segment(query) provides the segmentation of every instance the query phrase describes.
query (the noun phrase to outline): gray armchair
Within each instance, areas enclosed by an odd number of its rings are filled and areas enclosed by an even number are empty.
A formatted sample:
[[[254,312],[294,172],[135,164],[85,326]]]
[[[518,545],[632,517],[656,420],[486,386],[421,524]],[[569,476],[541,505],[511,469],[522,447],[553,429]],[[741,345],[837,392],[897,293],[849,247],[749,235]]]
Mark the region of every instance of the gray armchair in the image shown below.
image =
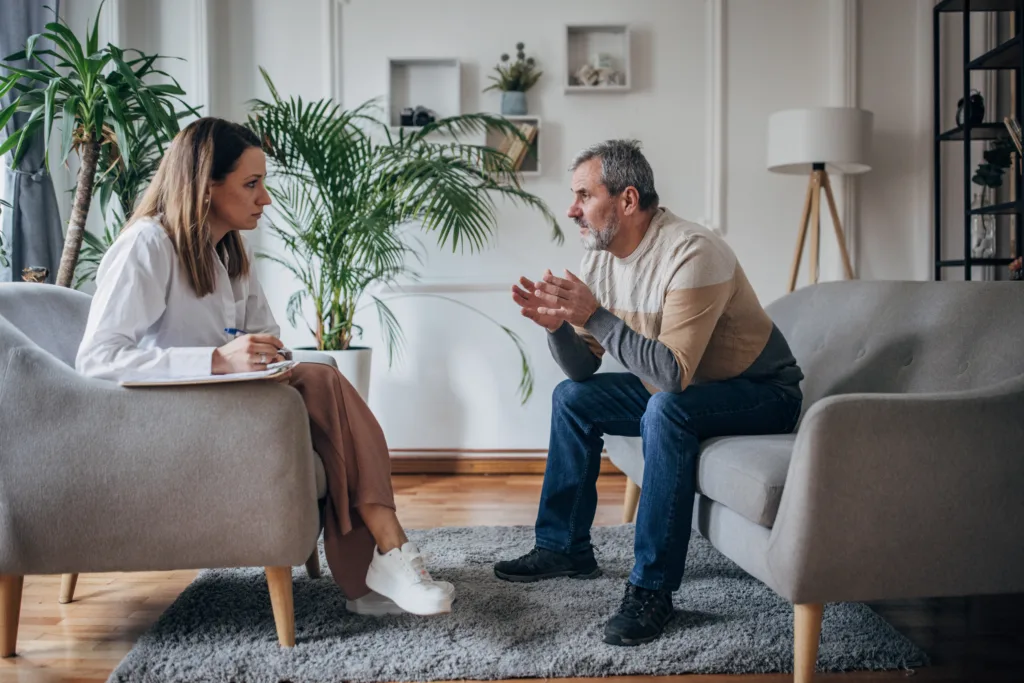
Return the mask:
[[[50,285],[0,283],[0,489],[0,655],[9,656],[15,652],[23,576],[30,574],[64,574],[62,600],[71,600],[77,572],[140,571],[252,566],[265,567],[280,644],[294,645],[291,567],[305,563],[312,577],[319,574],[317,546],[326,481],[322,464],[312,449],[308,420],[300,395],[290,387],[268,382],[210,386],[126,389],[109,382],[84,378],[72,368],[91,302],[88,295]],[[331,363],[323,354],[314,360]]]
[[[785,334],[804,372],[804,415],[793,435],[710,439],[701,446],[693,527],[733,561],[795,605],[795,680],[810,681],[815,668],[823,603],[1024,592],[1024,288],[1017,282],[852,282],[814,284],[770,304],[768,312]],[[628,475],[632,491],[644,476],[641,439],[606,436],[609,458]],[[635,495],[627,499],[626,520],[635,514]]]

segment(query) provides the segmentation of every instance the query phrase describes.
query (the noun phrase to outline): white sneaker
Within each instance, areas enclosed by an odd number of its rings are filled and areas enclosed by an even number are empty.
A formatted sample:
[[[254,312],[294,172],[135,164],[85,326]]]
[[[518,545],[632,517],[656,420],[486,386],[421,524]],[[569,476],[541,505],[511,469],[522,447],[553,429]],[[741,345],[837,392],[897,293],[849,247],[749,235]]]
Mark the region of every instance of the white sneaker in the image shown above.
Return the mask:
[[[378,616],[408,614],[391,599],[372,591],[362,597],[354,600],[346,600],[346,607],[347,611],[357,614],[369,616]],[[433,582],[442,588],[450,596],[454,596],[454,587],[451,583],[442,581]]]
[[[367,572],[366,583],[371,590],[390,599],[403,610],[418,615],[430,615],[451,612],[452,594],[433,580],[425,567],[421,553],[413,543],[407,542],[400,548],[394,549],[383,555],[375,548],[373,558]]]

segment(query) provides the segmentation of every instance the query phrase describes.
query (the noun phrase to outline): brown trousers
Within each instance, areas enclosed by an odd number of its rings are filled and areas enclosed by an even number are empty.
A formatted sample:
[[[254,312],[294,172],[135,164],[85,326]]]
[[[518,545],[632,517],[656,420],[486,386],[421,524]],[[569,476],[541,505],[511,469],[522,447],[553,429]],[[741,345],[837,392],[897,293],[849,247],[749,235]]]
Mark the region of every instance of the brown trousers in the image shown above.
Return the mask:
[[[289,383],[300,392],[309,414],[313,448],[323,461],[327,482],[324,537],[325,555],[334,579],[349,600],[359,598],[369,592],[365,579],[376,543],[356,510],[359,506],[377,504],[395,509],[389,452],[382,429],[368,406],[348,380],[333,366],[314,363],[301,363],[293,369]]]

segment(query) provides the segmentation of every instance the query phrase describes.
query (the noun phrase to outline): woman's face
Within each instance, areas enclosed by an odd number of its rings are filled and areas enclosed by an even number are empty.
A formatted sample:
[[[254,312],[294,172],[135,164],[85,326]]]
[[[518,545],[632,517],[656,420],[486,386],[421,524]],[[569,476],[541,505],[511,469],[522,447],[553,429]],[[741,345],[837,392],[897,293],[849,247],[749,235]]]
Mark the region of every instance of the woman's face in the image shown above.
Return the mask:
[[[249,147],[240,156],[234,170],[229,173],[222,181],[214,182],[211,188],[209,216],[212,222],[221,225],[226,230],[254,230],[264,208],[272,202],[264,183],[266,172],[266,161],[264,152],[257,147]]]

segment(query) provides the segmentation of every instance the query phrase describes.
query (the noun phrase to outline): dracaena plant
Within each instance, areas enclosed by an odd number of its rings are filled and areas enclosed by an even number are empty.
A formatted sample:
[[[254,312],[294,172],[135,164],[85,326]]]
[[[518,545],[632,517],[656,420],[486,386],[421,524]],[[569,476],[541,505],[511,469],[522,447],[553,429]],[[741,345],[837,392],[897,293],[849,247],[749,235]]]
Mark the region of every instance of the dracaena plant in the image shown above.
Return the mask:
[[[354,318],[365,306],[376,308],[391,364],[403,342],[400,324],[388,305],[386,291],[402,278],[416,278],[410,264],[422,255],[410,234],[413,230],[435,237],[440,247],[483,249],[495,230],[499,198],[537,210],[551,227],[553,239],[561,242],[564,238],[553,214],[541,199],[523,190],[509,158],[494,148],[456,141],[463,135],[492,129],[521,136],[513,122],[483,113],[442,118],[408,135],[404,130],[394,137],[389,126],[378,119],[374,100],[348,111],[327,98],[305,103],[301,98],[282,98],[262,68],[272,99],[253,101],[248,124],[262,139],[273,173],[269,186],[280,220],[269,227],[287,250],[287,258],[265,253],[260,255],[288,269],[302,286],[291,297],[286,310],[292,326],[304,319],[320,350],[346,350],[361,331]],[[521,362],[520,396],[525,402],[533,389],[532,373],[522,341],[509,327],[498,325],[516,346]],[[447,134],[446,142],[435,141],[437,133]],[[459,301],[447,299],[483,315]]]
[[[129,143],[129,131],[141,126],[146,128],[159,140],[169,140],[178,130],[179,116],[176,112],[175,101],[183,105],[187,113],[197,113],[179,97],[185,94],[173,77],[154,66],[161,57],[108,44],[100,47],[98,37],[99,20],[104,5],[102,1],[91,29],[87,30],[84,44],[55,13],[55,21],[46,24],[43,32],[28,37],[24,50],[8,56],[0,64],[0,97],[13,90],[19,96],[0,113],[0,130],[16,112],[28,112],[28,117],[0,146],[0,155],[13,150],[15,165],[24,152],[28,143],[40,128],[44,131],[44,158],[49,169],[49,141],[55,126],[59,121],[61,138],[60,153],[62,163],[66,163],[73,151],[80,157],[74,200],[57,277],[57,285],[71,287],[85,231],[85,225],[101,160],[131,168],[134,161]],[[18,67],[15,63],[30,62],[36,56],[39,68]],[[36,49],[40,41],[49,42],[53,49]],[[152,82],[160,77],[170,82]]]

